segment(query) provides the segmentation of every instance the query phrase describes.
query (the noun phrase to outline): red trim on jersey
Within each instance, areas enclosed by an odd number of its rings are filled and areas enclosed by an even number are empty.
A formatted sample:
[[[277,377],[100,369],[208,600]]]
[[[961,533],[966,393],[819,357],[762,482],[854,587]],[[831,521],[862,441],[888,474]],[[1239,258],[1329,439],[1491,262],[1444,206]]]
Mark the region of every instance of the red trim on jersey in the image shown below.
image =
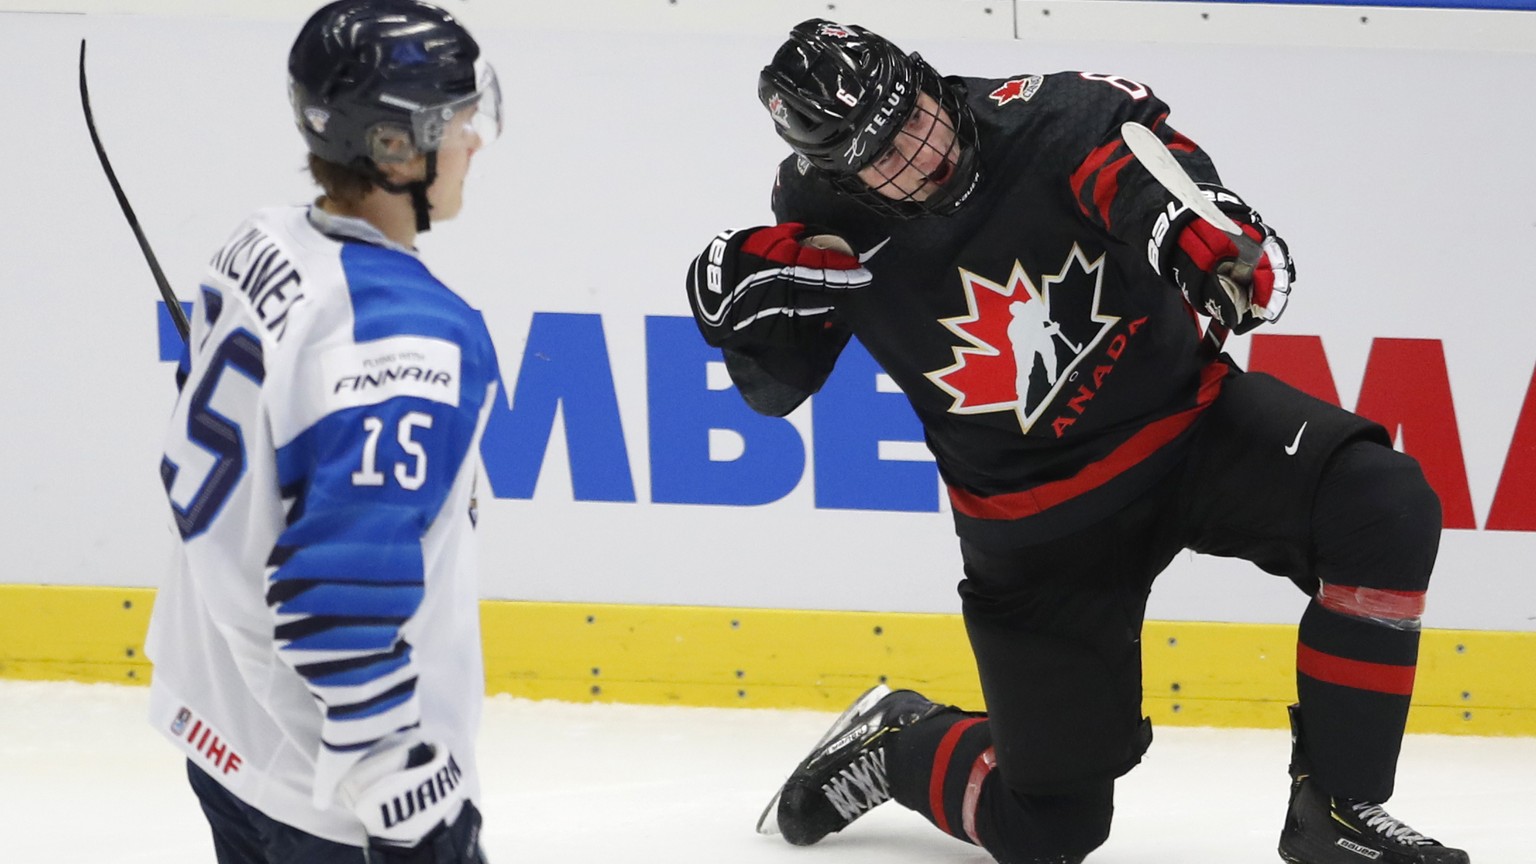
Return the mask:
[[[949,486],[948,492],[953,509],[967,516],[980,519],[1009,520],[1034,515],[1101,486],[1143,461],[1189,428],[1217,396],[1228,367],[1217,361],[1203,368],[1195,407],[1148,424],[1104,457],[1083,467],[1075,476],[1045,483],[1028,490],[985,497]]]
[[[1110,226],[1110,208],[1119,190],[1118,173],[1135,159],[1134,155],[1125,152],[1123,139],[1118,136],[1093,150],[1071,175],[1070,185],[1083,214],[1092,218],[1096,215],[1107,230]],[[1199,149],[1192,140],[1175,131],[1166,145],[1170,151],[1190,153]],[[1091,177],[1093,179],[1092,208],[1084,203],[1084,189]],[[1156,130],[1164,125],[1167,117],[1165,113],[1155,118],[1149,128]],[[1115,159],[1117,153],[1124,154]]]
[[[1297,655],[1297,672],[1320,681],[1347,687],[1392,695],[1412,696],[1416,665],[1401,666],[1348,659],[1313,649],[1298,642]]]
[[[1114,154],[1122,145],[1122,141],[1118,138],[1093,150],[1073,174],[1070,181],[1070,185],[1084,215],[1092,217],[1093,213],[1083,202],[1083,188],[1086,183]]]
[[[983,782],[996,766],[995,748],[989,747],[974,761],[968,779],[962,806],[962,822],[965,833],[977,846],[985,848],[976,832],[976,814]]]
[[[986,720],[983,716],[958,721],[946,731],[936,751],[930,776],[929,791],[929,804],[936,826],[943,832],[952,834],[944,809],[943,788],[950,760],[962,734],[971,727]]]
[[[1317,599],[1323,607],[1340,614],[1354,617],[1373,618],[1402,621],[1416,619],[1422,616],[1425,608],[1425,591],[1400,591],[1322,583]]]
[[[1111,230],[1110,207],[1119,191],[1118,176],[1121,170],[1136,158],[1132,155],[1126,155],[1114,161],[1101,171],[1095,185],[1094,200],[1105,229]]]
[[[1172,151],[1193,152],[1199,148],[1190,138],[1175,130],[1171,130],[1173,135],[1166,143],[1167,148]],[[1165,125],[1169,113],[1163,112],[1148,127],[1154,131],[1160,131]]]

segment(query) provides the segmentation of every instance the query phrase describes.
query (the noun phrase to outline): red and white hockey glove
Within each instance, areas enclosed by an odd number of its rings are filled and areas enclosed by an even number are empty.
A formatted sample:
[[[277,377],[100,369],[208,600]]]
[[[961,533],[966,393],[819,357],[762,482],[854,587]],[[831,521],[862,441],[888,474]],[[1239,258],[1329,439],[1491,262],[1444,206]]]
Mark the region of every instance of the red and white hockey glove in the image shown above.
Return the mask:
[[[836,237],[810,230],[800,222],[721,232],[693,262],[687,276],[689,302],[704,339],[715,348],[749,344],[798,345],[826,324],[828,314],[835,308],[837,294],[869,285],[872,277],[849,247]]]
[[[1163,236],[1175,239],[1162,250],[1162,272],[1176,285],[1195,308],[1239,334],[1279,318],[1286,305],[1295,276],[1294,264],[1284,241],[1233,192],[1212,184],[1200,184],[1203,190],[1260,248],[1263,254],[1252,267],[1240,261],[1238,249],[1231,236],[1187,211]]]

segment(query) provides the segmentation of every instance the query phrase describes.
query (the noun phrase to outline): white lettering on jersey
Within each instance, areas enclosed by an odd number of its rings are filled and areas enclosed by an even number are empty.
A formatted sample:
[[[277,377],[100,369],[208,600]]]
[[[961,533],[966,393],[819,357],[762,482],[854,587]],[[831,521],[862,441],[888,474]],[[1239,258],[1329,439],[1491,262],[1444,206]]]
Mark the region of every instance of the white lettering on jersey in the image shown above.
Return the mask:
[[[240,293],[247,297],[254,315],[279,341],[285,333],[289,310],[303,298],[303,277],[288,258],[278,241],[260,228],[252,228],[217,252],[211,266]]]

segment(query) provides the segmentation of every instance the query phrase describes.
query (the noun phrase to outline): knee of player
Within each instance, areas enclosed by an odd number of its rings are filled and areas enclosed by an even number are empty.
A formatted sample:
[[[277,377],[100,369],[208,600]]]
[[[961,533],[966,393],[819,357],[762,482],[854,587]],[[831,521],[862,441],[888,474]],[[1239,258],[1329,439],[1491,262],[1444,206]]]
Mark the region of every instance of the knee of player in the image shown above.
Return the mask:
[[[1419,630],[1442,527],[1441,504],[1415,459],[1378,444],[1358,441],[1341,450],[1332,461],[1319,492],[1314,524],[1317,555],[1314,574],[1319,580],[1314,600],[1334,613],[1396,629]]]
[[[1409,578],[1409,589],[1427,587],[1431,564],[1439,548],[1439,540],[1444,523],[1439,496],[1425,478],[1417,460],[1390,449],[1389,480],[1382,481],[1381,493],[1385,507],[1389,507],[1389,518],[1382,523],[1382,543],[1394,546],[1427,563],[1420,578]]]
[[[1108,780],[1101,788],[1067,794],[1023,794],[1008,789],[992,837],[983,836],[987,850],[1000,864],[1077,864],[1106,841],[1110,833],[1113,814],[1113,783]]]
[[[1442,523],[1440,499],[1425,478],[1416,459],[1375,442],[1357,441],[1342,448],[1329,463],[1318,492],[1313,520],[1320,547],[1333,545],[1347,552],[1351,547],[1374,554],[1427,555],[1432,558],[1437,550]]]
[[[1431,555],[1437,550],[1443,521],[1440,499],[1425,477],[1419,463],[1410,456],[1386,448],[1383,464],[1376,472],[1379,476],[1376,482],[1377,492],[1388,517],[1383,520],[1383,543],[1401,544],[1420,549],[1427,548]]]

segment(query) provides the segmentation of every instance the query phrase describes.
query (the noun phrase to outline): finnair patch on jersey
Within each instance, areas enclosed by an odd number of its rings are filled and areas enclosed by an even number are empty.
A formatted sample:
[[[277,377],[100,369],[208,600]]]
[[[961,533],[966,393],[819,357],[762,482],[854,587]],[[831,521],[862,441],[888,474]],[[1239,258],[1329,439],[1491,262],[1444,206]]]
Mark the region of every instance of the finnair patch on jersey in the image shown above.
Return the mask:
[[[379,340],[340,346],[326,352],[321,359],[324,391],[322,398],[326,413],[353,407],[380,403],[399,396],[423,398],[457,407],[460,401],[461,348],[453,342],[421,336],[397,336]]]

